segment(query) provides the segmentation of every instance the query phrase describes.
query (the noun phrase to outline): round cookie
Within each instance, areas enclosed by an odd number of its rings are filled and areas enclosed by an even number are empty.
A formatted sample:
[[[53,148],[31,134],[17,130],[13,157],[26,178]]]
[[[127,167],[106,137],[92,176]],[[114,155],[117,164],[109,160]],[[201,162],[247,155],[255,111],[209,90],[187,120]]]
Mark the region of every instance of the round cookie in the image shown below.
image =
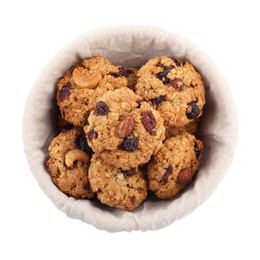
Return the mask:
[[[166,140],[162,149],[154,156],[153,160],[149,163],[147,172],[148,180],[148,187],[151,191],[155,192],[156,196],[162,199],[168,199],[172,198],[189,185],[192,180],[196,174],[199,168],[200,163],[202,159],[202,150],[203,146],[202,142],[198,140],[192,135],[188,133],[183,133],[183,134],[172,137]]]
[[[136,89],[136,93],[148,100],[157,108],[164,120],[166,126],[181,127],[189,123],[202,115],[202,110],[205,103],[205,91],[203,81],[201,76],[189,62],[180,60],[174,57],[166,56],[161,56],[150,59],[145,65],[141,67],[137,74],[138,78]]]
[[[133,79],[130,75],[134,74],[133,70],[125,69],[122,67],[113,65],[110,61],[100,56],[93,57],[84,60],[79,64],[74,66],[66,72],[61,80],[57,83],[57,93],[56,95],[57,103],[60,109],[62,118],[66,121],[76,126],[82,127],[85,125],[89,111],[93,109],[95,103],[97,98],[103,95],[106,91],[128,86],[132,87]],[[128,81],[128,76],[129,78],[129,84]]]
[[[91,146],[93,151],[99,154],[100,158],[107,163],[124,170],[143,164],[150,160],[151,155],[156,153],[162,146],[162,142],[165,137],[165,130],[162,119],[158,112],[147,102],[142,102],[140,97],[134,94],[134,92],[127,88],[123,88],[112,91],[108,91],[96,104],[94,111],[91,112],[88,118],[88,124],[84,127],[90,148]]]
[[[90,162],[90,158],[91,150],[88,146],[84,135],[81,129],[77,128],[72,129],[67,131],[62,132],[57,136],[53,139],[49,147],[49,158],[46,163],[49,173],[50,171],[51,178],[55,185],[63,192],[70,196],[78,198],[92,198],[94,195],[93,191],[90,188],[88,174],[88,170]]]
[[[90,167],[89,168],[89,177],[91,189],[97,194],[97,197],[102,203],[115,208],[131,210],[137,208],[145,199],[147,195],[147,185],[146,181],[143,176],[141,171],[137,168],[133,168],[127,171],[108,165],[101,161],[96,154],[92,158]]]

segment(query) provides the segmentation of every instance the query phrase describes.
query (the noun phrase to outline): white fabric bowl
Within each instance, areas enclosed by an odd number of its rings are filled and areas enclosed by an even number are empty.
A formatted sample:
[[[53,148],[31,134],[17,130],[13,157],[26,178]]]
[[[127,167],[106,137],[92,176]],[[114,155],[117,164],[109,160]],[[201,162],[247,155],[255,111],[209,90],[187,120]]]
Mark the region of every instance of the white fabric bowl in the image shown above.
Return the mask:
[[[23,122],[24,149],[32,172],[41,188],[58,209],[66,213],[69,217],[79,219],[98,228],[112,232],[120,231],[143,230],[141,231],[160,229],[183,217],[195,209],[211,195],[226,172],[232,161],[238,137],[236,111],[228,85],[212,61],[200,50],[190,42],[176,34],[155,27],[145,26],[116,26],[90,31],[80,36],[60,51],[45,68],[39,76],[30,93],[25,108]],[[194,64],[197,69],[202,73],[206,87],[206,104],[203,117],[199,131],[199,137],[204,141],[203,161],[195,182],[183,193],[174,200],[148,200],[139,208],[131,212],[100,207],[97,203],[89,200],[77,200],[62,193],[52,182],[49,174],[45,166],[45,162],[48,156],[48,147],[51,140],[57,133],[54,122],[56,113],[55,106],[55,84],[68,68],[81,59],[101,54],[117,65],[132,67],[139,66],[145,63],[149,58],[160,55],[171,55],[186,59]]]

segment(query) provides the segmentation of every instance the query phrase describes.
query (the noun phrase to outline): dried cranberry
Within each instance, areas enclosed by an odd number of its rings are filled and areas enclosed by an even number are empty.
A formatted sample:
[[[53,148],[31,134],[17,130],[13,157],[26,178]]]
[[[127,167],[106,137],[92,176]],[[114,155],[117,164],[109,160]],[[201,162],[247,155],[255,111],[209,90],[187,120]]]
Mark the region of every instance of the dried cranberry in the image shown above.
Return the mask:
[[[70,83],[67,83],[67,84],[63,86],[59,94],[59,98],[60,102],[62,102],[68,98],[70,96],[72,88]]]
[[[87,137],[90,142],[94,141],[92,140],[95,139],[98,137],[98,133],[93,129],[92,129],[87,133]]]
[[[156,126],[156,121],[152,112],[150,111],[143,111],[141,114],[141,119],[143,124],[145,128],[149,133],[149,134],[154,135],[156,134],[155,128]]]
[[[165,102],[165,96],[160,96],[153,99],[150,99],[150,102],[153,103],[151,104],[155,106],[161,104],[164,100]]]
[[[169,81],[170,85],[177,91],[179,92],[183,91],[183,90],[185,86],[182,79],[180,78],[175,78],[172,80],[171,78]]]
[[[129,177],[135,175],[136,173],[136,169],[135,168],[131,168],[127,170],[122,170],[122,172],[125,176]]]
[[[77,142],[76,143],[78,148],[81,149],[87,153],[87,154],[92,155],[93,153],[92,149],[89,146],[87,142],[86,136],[84,134],[80,135],[77,139]]]
[[[127,137],[125,139],[124,137],[122,144],[118,147],[121,149],[128,152],[132,152],[138,149],[139,139],[136,137],[131,138]]]
[[[165,169],[165,173],[163,175],[161,179],[161,182],[166,183],[167,182],[169,177],[172,173],[173,172],[173,168],[172,165],[169,164],[167,168]]]
[[[96,104],[96,105],[94,109],[94,115],[99,116],[103,116],[108,114],[109,110],[109,109],[106,103],[102,101],[98,101]]]
[[[197,117],[200,113],[200,110],[197,104],[197,101],[193,101],[188,104],[189,106],[189,108],[190,112],[186,112],[186,115],[188,119],[193,119]]]

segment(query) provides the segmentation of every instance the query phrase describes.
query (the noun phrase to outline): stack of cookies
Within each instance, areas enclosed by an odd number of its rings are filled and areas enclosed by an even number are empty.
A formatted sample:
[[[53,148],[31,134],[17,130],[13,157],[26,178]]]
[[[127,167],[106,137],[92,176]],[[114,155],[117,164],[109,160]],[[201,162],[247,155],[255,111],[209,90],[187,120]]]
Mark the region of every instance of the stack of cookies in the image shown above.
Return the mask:
[[[102,203],[115,208],[131,210],[138,207],[146,198],[149,191],[161,199],[172,199],[190,184],[198,171],[202,157],[202,142],[195,137],[198,125],[205,102],[205,91],[202,77],[189,62],[181,60],[175,57],[165,56],[156,57],[151,59],[139,69],[118,67],[102,56],[96,56],[85,60],[69,69],[57,84],[57,102],[60,113],[58,121],[61,130],[60,134],[53,139],[49,147],[49,157],[47,161],[47,166],[54,184],[63,192],[70,196],[81,199],[91,199],[95,197]]]

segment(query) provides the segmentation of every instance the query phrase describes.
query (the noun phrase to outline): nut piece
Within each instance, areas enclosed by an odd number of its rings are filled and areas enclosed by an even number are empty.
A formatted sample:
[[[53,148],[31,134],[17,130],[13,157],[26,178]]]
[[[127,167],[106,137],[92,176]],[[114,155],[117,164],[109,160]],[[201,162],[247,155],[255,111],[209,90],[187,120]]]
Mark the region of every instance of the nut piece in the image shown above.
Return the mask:
[[[92,75],[86,75],[84,74],[76,68],[73,71],[72,75],[73,81],[74,79],[75,84],[81,88],[95,88],[102,77],[100,73],[90,74]]]
[[[154,117],[152,112],[150,111],[143,111],[141,114],[142,118],[142,122],[145,128],[149,133],[151,135],[156,135],[156,128],[155,130],[156,125],[156,121]]]
[[[127,116],[120,122],[115,131],[116,135],[121,138],[123,138],[129,136],[132,132],[133,131],[135,122],[133,117],[130,115],[128,116]]]
[[[179,174],[178,179],[178,181],[181,183],[179,184],[188,185],[192,180],[192,175],[190,170],[185,168],[186,169],[182,169]]]
[[[82,150],[80,149],[74,149],[67,152],[67,154],[65,156],[65,162],[66,166],[70,169],[73,169],[73,165],[75,161],[81,161],[85,163],[89,163],[90,160],[89,155]]]

